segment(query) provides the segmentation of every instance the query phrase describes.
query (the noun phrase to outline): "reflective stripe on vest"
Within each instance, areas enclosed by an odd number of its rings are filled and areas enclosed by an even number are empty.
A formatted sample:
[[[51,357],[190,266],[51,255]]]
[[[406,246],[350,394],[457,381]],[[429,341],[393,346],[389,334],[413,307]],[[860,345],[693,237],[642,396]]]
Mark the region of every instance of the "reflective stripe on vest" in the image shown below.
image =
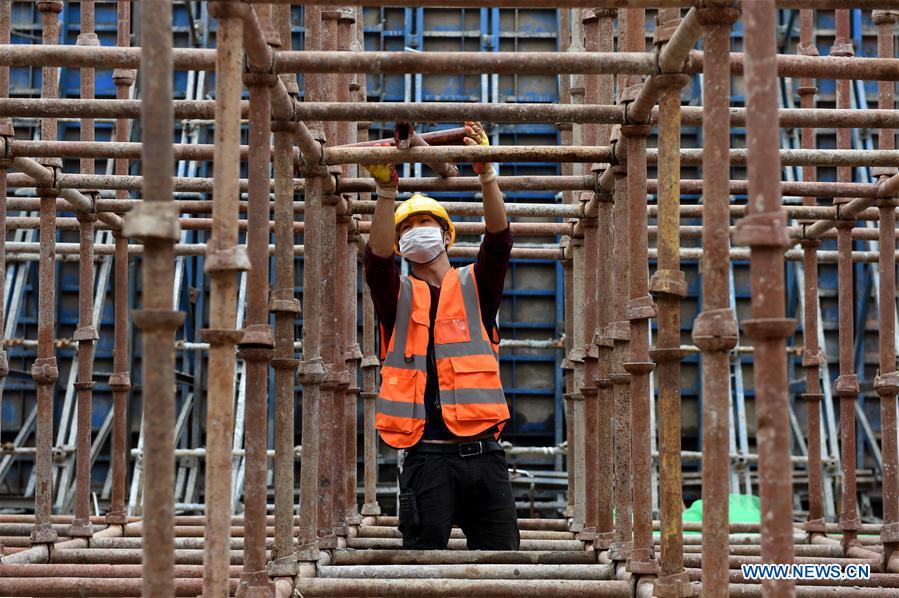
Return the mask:
[[[442,417],[450,432],[461,437],[473,436],[509,419],[509,411],[501,385],[496,347],[490,340],[482,322],[473,264],[459,269],[449,269],[443,280],[433,329]],[[406,448],[418,442],[424,430],[424,394],[427,376],[426,370],[430,303],[430,291],[426,282],[403,276],[399,295],[395,327],[381,369],[382,382],[376,406],[376,426],[385,442],[397,448]]]

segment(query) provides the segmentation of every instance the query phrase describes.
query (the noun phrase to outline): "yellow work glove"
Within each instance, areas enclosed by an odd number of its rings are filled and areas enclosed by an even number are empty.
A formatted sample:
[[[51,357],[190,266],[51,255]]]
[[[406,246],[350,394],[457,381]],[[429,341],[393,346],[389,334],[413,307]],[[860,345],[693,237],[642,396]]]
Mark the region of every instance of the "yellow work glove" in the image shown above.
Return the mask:
[[[483,146],[489,146],[489,139],[482,126],[481,123],[473,121],[465,121],[466,136],[462,138],[464,144],[472,146],[476,145]],[[474,170],[479,176],[482,183],[487,183],[495,179],[496,174],[491,163],[488,162],[484,163],[476,162],[472,164]]]
[[[379,197],[388,197],[392,199],[396,197],[398,184],[398,175],[395,164],[370,164],[372,165],[363,164],[362,166],[368,171],[375,180],[377,185],[377,192]]]

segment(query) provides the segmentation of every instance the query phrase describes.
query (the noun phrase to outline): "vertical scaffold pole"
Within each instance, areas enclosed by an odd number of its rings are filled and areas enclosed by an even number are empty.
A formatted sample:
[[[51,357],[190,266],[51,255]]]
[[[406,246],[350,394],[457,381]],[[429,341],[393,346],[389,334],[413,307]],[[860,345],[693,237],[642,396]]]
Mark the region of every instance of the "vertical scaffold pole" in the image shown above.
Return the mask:
[[[90,520],[90,502],[92,407],[94,344],[99,337],[93,321],[94,269],[94,234],[97,212],[79,212],[75,213],[79,223],[79,322],[72,340],[78,342],[78,368],[75,386],[77,393],[75,516],[67,534],[72,537],[89,537],[94,533]],[[81,30],[76,41],[78,46],[95,47],[100,45],[99,39],[94,31],[94,1],[88,0],[80,3]],[[81,99],[94,99],[94,68],[80,68]],[[80,141],[85,142],[94,142],[94,118],[81,118],[80,123]],[[86,175],[94,174],[94,158],[82,158],[80,162],[80,173]],[[100,195],[96,192],[82,192],[95,199]]]
[[[266,567],[268,408],[269,392],[269,365],[273,357],[274,339],[269,320],[269,275],[270,203],[269,198],[271,153],[270,148],[272,108],[271,103],[271,88],[278,83],[278,75],[252,68],[242,76],[249,91],[249,133],[247,243],[250,267],[247,277],[247,296],[246,325],[239,345],[241,357],[246,363],[245,443],[246,448],[244,489],[245,507],[244,560],[239,596],[269,596],[273,590]],[[272,6],[260,3],[255,9],[261,31],[270,47],[278,45],[277,33],[272,29]],[[244,36],[257,35],[245,26]],[[253,40],[245,40],[248,47]]]
[[[240,102],[242,89],[243,51],[243,21],[238,12],[239,3],[220,1],[209,4],[210,14],[218,21],[216,43],[215,131],[212,232],[207,248],[204,270],[210,278],[209,328],[202,331],[202,336],[210,345],[208,363],[205,492],[206,506],[206,531],[204,547],[204,596],[211,598],[228,595],[228,567],[230,563],[230,526],[231,504],[232,432],[234,425],[234,385],[236,361],[235,347],[242,337],[242,331],[236,329],[238,272],[249,270],[250,265],[245,247],[238,245],[238,214],[240,166]]]
[[[729,505],[729,484],[730,352],[738,343],[738,325],[730,302],[729,281],[730,271],[729,240],[730,166],[728,156],[730,145],[730,30],[739,13],[723,6],[698,10],[698,16],[705,29],[703,49],[708,58],[704,66],[703,91],[703,208],[702,311],[694,320],[692,338],[702,352],[702,430],[703,578],[703,592],[709,595],[726,594],[728,585]]]
[[[114,330],[113,371],[108,379],[113,395],[112,472],[110,507],[106,517],[107,524],[125,524],[125,484],[128,459],[126,454],[127,438],[126,418],[128,393],[132,389],[128,364],[129,309],[128,302],[128,238],[120,231],[114,231],[115,245],[114,270]],[[130,47],[131,2],[117,3],[117,47]],[[136,78],[136,71],[129,69],[116,69],[113,73],[117,100],[123,100],[129,97],[130,89]],[[127,142],[130,134],[129,119],[116,119],[115,132],[115,142]],[[116,159],[114,166],[116,176],[124,176],[128,174],[129,163],[128,159]],[[116,199],[127,200],[130,194],[125,190],[116,190]]]
[[[793,492],[789,421],[784,415],[789,408],[785,339],[795,329],[795,320],[785,318],[784,262],[783,251],[789,242],[785,226],[780,185],[781,163],[779,145],[776,46],[776,9],[774,0],[756,0],[743,6],[746,53],[747,129],[749,192],[748,214],[738,221],[733,243],[750,246],[751,302],[751,319],[743,321],[743,333],[753,340],[755,351],[755,377],[761,504],[761,549],[763,562],[788,564],[793,562],[792,496]],[[794,588],[791,580],[765,580],[762,590],[772,597],[791,596]]]
[[[142,32],[141,49],[141,98],[143,194],[144,202],[127,214],[123,230],[124,236],[143,240],[143,306],[132,313],[133,324],[142,332],[142,388],[144,443],[144,507],[143,546],[142,595],[146,597],[171,597],[174,593],[174,481],[175,369],[174,332],[183,322],[184,314],[173,310],[174,262],[174,244],[181,237],[177,209],[173,201],[174,117],[172,103],[172,5],[167,2],[142,2],[140,15]]]
[[[38,355],[32,366],[31,374],[37,386],[37,421],[35,439],[36,448],[35,465],[35,522],[31,536],[32,544],[54,543],[58,537],[51,525],[52,475],[52,438],[54,403],[54,388],[59,376],[54,344],[56,297],[55,275],[56,219],[56,202],[59,190],[51,187],[40,187],[37,191],[41,198],[38,327]],[[59,35],[59,14],[63,7],[63,2],[43,0],[36,4],[42,15],[43,41],[44,45],[57,44]],[[46,99],[57,98],[59,88],[58,71],[57,67],[42,67],[42,80],[41,97]],[[57,118],[42,118],[41,123],[41,140],[57,141]],[[61,170],[62,162],[60,158],[45,158],[39,161],[56,175]]]
[[[895,217],[896,197],[886,197],[878,200],[879,216],[879,271],[880,275],[879,322],[879,373],[874,382],[874,387],[880,398],[883,470],[883,523],[881,531],[881,539],[883,543],[883,570],[888,570],[888,562],[899,550],[899,456],[897,452],[897,410],[896,399],[899,392],[899,374],[896,370],[895,317],[896,293],[896,258],[894,249],[896,245]],[[878,25],[878,57],[883,58],[895,58],[895,27],[899,19],[899,11],[873,11],[872,20]],[[895,81],[878,81],[878,107],[883,110],[895,109]],[[881,128],[878,134],[878,148],[883,150],[896,148],[895,129]],[[881,183],[896,175],[897,168],[872,168],[872,176]]]
[[[300,301],[295,297],[294,217],[293,210],[294,188],[293,136],[297,129],[296,123],[289,121],[276,121],[271,124],[274,133],[275,249],[275,279],[271,297],[271,310],[275,316],[273,366],[275,390],[274,417],[275,471],[275,538],[269,572],[272,577],[291,577],[297,574],[296,556],[294,546],[295,472],[294,439],[295,397],[296,377],[299,364],[294,346],[295,336],[295,322],[301,312]],[[274,22],[278,24],[281,49],[288,50],[292,49],[291,6],[278,4],[274,9]],[[295,75],[282,75],[281,78],[293,98],[297,96]]]

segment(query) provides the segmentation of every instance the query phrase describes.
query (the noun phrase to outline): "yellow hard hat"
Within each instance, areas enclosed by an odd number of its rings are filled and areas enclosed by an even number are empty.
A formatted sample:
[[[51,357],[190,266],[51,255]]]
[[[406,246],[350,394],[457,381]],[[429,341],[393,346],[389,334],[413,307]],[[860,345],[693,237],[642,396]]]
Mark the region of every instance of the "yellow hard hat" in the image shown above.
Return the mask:
[[[437,201],[424,195],[416,193],[397,207],[394,217],[395,221],[395,228],[398,229],[403,221],[412,215],[426,213],[431,215],[443,222],[445,229],[449,231],[450,235],[450,241],[447,249],[452,246],[455,239],[455,229],[453,223],[444,207]],[[396,253],[399,254],[398,235],[397,235],[394,248]]]

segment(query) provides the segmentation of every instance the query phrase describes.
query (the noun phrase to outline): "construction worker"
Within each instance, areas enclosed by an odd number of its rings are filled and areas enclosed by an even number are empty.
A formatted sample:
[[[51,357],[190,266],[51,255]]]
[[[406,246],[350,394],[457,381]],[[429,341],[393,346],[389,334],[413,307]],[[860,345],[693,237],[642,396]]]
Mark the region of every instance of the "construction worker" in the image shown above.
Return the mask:
[[[482,185],[486,231],[475,263],[458,269],[451,265],[446,252],[455,240],[455,228],[442,204],[417,193],[394,209],[398,179],[394,165],[365,165],[376,181],[378,197],[365,257],[365,274],[380,326],[381,360],[381,385],[377,402],[376,428],[386,444],[405,451],[400,483],[400,525],[405,549],[446,549],[453,523],[461,526],[469,549],[517,550],[521,542],[505,454],[497,439],[510,416],[500,381],[498,362],[498,330],[496,320],[513,241],[503,201],[492,164],[474,164]],[[479,122],[466,122],[465,145],[490,145]],[[394,253],[409,261],[411,275],[399,276]]]

